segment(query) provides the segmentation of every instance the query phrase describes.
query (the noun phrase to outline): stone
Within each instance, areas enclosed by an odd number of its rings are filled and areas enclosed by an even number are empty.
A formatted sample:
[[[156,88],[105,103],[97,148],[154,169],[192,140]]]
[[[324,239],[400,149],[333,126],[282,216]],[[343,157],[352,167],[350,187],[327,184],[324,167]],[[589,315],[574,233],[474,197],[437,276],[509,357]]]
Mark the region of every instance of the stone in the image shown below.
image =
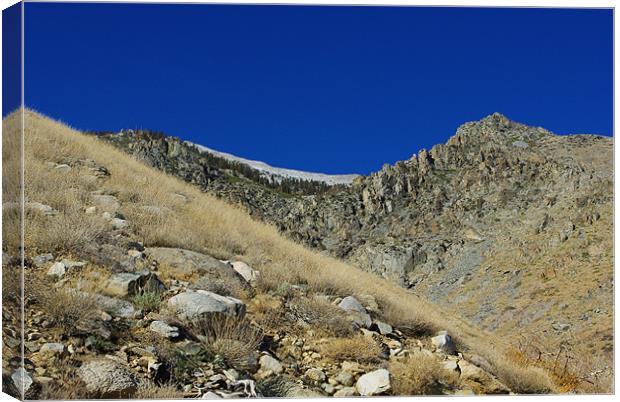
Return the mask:
[[[108,280],[102,292],[108,296],[119,297],[124,297],[136,294],[139,291],[162,292],[165,288],[163,284],[156,275],[148,272],[140,273],[130,273],[127,272],[123,273],[113,274]]]
[[[243,316],[245,313],[245,306],[242,301],[232,297],[222,296],[212,292],[201,290],[196,291],[189,291],[181,293],[169,299],[168,303],[169,307],[176,310],[179,315],[182,319],[194,319],[205,313],[223,313],[235,316]]]
[[[223,283],[228,288],[232,289],[236,287],[249,290],[249,286],[242,276],[237,273],[230,264],[224,263],[208,255],[199,253],[193,251],[176,248],[154,247],[145,249],[146,256],[151,260],[157,261],[159,270],[176,279],[183,279],[195,275],[208,282],[214,282]]]
[[[382,335],[386,335],[391,334],[393,330],[392,326],[386,323],[379,321],[375,321],[375,326],[376,324],[377,329]]]
[[[30,375],[23,367],[20,367],[14,371],[11,376],[13,383],[18,390],[24,394],[29,390],[33,383],[33,381]]]
[[[128,301],[97,294],[93,296],[95,296],[100,305],[101,310],[115,317],[130,318],[134,316],[135,310],[134,306]]]
[[[85,209],[85,213],[90,215],[95,214],[96,214],[97,210],[97,207],[95,206],[90,206]]]
[[[447,360],[442,363],[443,369],[448,370],[446,371],[460,372],[460,369],[457,360]]]
[[[566,323],[561,323],[555,322],[551,325],[554,330],[562,332],[567,330],[570,329],[570,324]]]
[[[50,253],[45,253],[47,254],[42,254],[38,255],[33,258],[33,264],[37,267],[41,267],[43,266],[54,259],[53,255]]]
[[[260,276],[260,272],[253,269],[247,264],[241,261],[231,262],[233,269],[247,281],[251,283],[257,280]]]
[[[99,398],[129,398],[134,394],[137,389],[138,383],[135,377],[127,368],[116,362],[107,358],[100,358],[83,363],[77,371],[78,377],[82,380],[87,391],[95,395]]]
[[[59,343],[44,343],[39,350],[39,353],[45,354],[56,355],[62,355],[65,351],[65,347],[63,344]]]
[[[126,220],[119,218],[112,218],[110,222],[111,222],[112,226],[115,230],[118,230],[126,228],[130,225],[130,222]]]
[[[168,325],[166,322],[157,320],[152,322],[149,327],[150,330],[166,338],[173,339],[179,337],[180,333],[178,327]]]
[[[335,378],[337,382],[347,387],[348,387],[352,386],[354,382],[354,378],[352,374],[351,373],[346,371],[342,371]]]
[[[333,394],[334,397],[352,397],[357,395],[357,391],[356,388],[352,387],[344,387]]]
[[[43,214],[43,215],[50,216],[54,216],[58,214],[58,211],[51,207],[52,206],[47,205],[37,202],[28,202],[24,204],[24,209],[27,210],[36,211]]]
[[[333,385],[328,383],[325,383],[321,385],[321,389],[322,389],[329,395],[330,395],[334,394],[335,390],[335,389]]]
[[[390,381],[390,375],[387,369],[379,369],[363,375],[358,380],[356,384],[356,389],[361,396],[368,396],[379,395],[391,389]]]
[[[348,312],[352,311],[367,314],[366,310],[357,299],[352,296],[346,296],[338,305],[338,307]]]
[[[70,166],[67,164],[57,164],[54,168],[55,170],[60,172],[65,173],[71,170],[71,166]]]
[[[456,346],[454,344],[450,335],[445,331],[440,331],[437,336],[431,338],[431,342],[436,348],[438,350],[450,355],[455,354],[456,350]]]
[[[58,279],[62,278],[66,273],[67,269],[66,265],[62,262],[56,262],[49,268],[47,272],[47,276],[54,277]]]
[[[260,369],[265,371],[269,370],[274,374],[281,374],[283,371],[283,367],[281,363],[276,359],[271,356],[266,354],[261,356],[259,360]]]
[[[326,378],[326,376],[322,369],[315,368],[309,368],[305,373],[305,379],[309,382],[315,384],[319,384],[325,382]]]
[[[92,199],[93,203],[97,206],[108,212],[115,212],[120,209],[120,203],[116,197],[111,195],[93,194]]]

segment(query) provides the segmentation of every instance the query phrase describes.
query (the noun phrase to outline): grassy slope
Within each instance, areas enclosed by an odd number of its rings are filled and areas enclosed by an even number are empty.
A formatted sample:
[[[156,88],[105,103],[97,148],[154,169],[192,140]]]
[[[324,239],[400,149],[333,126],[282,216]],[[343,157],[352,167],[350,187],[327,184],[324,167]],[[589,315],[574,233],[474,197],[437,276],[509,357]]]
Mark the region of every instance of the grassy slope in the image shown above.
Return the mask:
[[[490,362],[496,374],[507,384],[517,390],[533,373],[506,358],[507,345],[497,338],[472,326],[463,320],[421,300],[404,289],[335,259],[314,252],[283,238],[274,228],[252,219],[242,210],[206,194],[180,180],[166,175],[135,160],[113,147],[34,112],[27,110],[25,130],[27,200],[48,204],[62,212],[54,225],[42,227],[36,220],[27,222],[26,251],[30,256],[47,251],[62,238],[65,249],[76,251],[98,237],[99,217],[84,214],[90,192],[99,189],[99,185],[89,177],[75,173],[62,173],[55,171],[48,162],[61,162],[68,157],[91,159],[106,167],[112,175],[104,184],[107,191],[117,196],[125,206],[124,213],[127,219],[134,223],[136,237],[149,246],[179,247],[206,253],[224,259],[240,258],[261,271],[263,288],[273,288],[284,282],[293,283],[306,283],[312,290],[342,295],[353,294],[374,294],[388,320],[394,322],[414,322],[435,329],[445,329],[454,335],[463,350],[467,350],[482,356]],[[5,131],[16,131],[21,116],[16,112],[3,121]],[[155,217],[140,206],[155,206],[172,212]],[[5,232],[5,246],[10,248],[19,245],[17,237]],[[189,201],[181,203],[175,194],[184,194]]]

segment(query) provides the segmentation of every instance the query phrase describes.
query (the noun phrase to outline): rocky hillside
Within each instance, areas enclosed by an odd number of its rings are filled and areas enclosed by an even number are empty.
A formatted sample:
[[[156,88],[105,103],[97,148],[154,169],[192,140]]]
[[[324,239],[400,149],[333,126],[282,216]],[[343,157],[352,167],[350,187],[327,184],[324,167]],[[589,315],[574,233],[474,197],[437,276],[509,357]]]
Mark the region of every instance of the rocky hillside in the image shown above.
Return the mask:
[[[25,111],[25,248],[23,272],[21,266],[19,175],[18,152],[3,153],[3,391],[33,399],[140,398],[192,398],[411,395],[425,394],[536,393],[603,390],[568,381],[567,377],[519,358],[508,343],[429,303],[388,281],[287,240],[272,227],[251,218],[246,212],[131,158],[111,146],[30,111]],[[3,120],[3,150],[18,149],[22,117],[18,111]],[[25,299],[20,298],[21,274],[25,283]],[[20,313],[22,306],[26,314],[22,333]]]
[[[205,180],[184,169],[163,169],[196,184],[219,197],[244,206],[252,214],[274,225],[288,237],[388,279],[437,304],[521,345],[523,354],[538,359],[539,350],[551,360],[564,359],[589,381],[598,381],[597,376],[611,374],[612,345],[613,255],[612,251],[613,145],[611,138],[591,135],[558,136],[544,129],[516,123],[499,114],[494,114],[479,121],[463,124],[449,140],[368,176],[357,178],[352,185],[291,198],[256,183]],[[133,137],[123,149],[157,167],[161,167],[159,147]],[[162,160],[184,160],[163,155]]]

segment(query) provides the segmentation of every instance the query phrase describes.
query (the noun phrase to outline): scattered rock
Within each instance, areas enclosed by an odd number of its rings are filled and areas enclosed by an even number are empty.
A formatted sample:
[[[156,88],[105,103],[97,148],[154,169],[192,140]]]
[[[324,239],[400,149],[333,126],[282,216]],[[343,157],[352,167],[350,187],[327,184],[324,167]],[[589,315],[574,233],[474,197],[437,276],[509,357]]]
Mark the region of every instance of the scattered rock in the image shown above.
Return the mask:
[[[386,323],[379,321],[375,321],[375,326],[376,324],[377,329],[382,335],[386,335],[391,334],[393,330],[392,326]]]
[[[453,355],[456,351],[456,348],[454,344],[450,335],[445,331],[440,331],[438,335],[432,338],[431,339],[432,344],[439,350],[447,354]]]
[[[326,376],[322,369],[315,368],[309,368],[305,373],[305,379],[310,383],[317,385],[326,381]]]
[[[243,277],[246,281],[251,283],[257,280],[260,275],[259,271],[252,269],[249,265],[244,262],[240,261],[236,261],[231,264],[234,270]]]
[[[361,376],[356,383],[356,389],[361,396],[368,396],[379,395],[391,389],[390,381],[390,373],[385,369],[379,369]]]
[[[93,203],[97,206],[108,212],[115,212],[120,209],[120,203],[116,197],[111,195],[93,194],[92,197]]]
[[[67,269],[66,265],[62,262],[56,262],[51,266],[47,272],[47,276],[55,277],[59,279],[63,277],[66,273]]]
[[[169,325],[163,321],[153,321],[149,327],[151,331],[155,332],[164,337],[172,339],[179,337],[180,333],[178,328],[174,326]]]
[[[118,230],[126,228],[130,225],[130,222],[124,219],[118,218],[112,218],[110,222],[111,222],[112,226],[115,230]]]
[[[109,296],[118,297],[124,297],[132,295],[140,291],[162,292],[165,288],[163,284],[156,275],[148,272],[140,273],[130,273],[126,272],[112,275],[108,280],[104,289],[103,293]]]
[[[231,315],[241,315],[245,314],[245,306],[242,301],[231,297],[222,296],[212,292],[201,290],[195,291],[190,291],[181,293],[169,299],[168,304],[171,308],[175,309],[181,318],[188,319],[194,319],[205,313],[225,313]]]
[[[40,353],[45,354],[58,355],[62,355],[65,351],[65,347],[63,344],[59,343],[44,343],[39,350]]]
[[[346,371],[342,371],[335,378],[337,382],[345,386],[345,387],[349,387],[353,385],[354,381],[354,377],[351,373]]]
[[[134,376],[128,369],[112,360],[105,358],[92,360],[85,363],[77,370],[77,374],[84,383],[87,390],[91,393],[97,395],[98,398],[129,398],[135,393],[138,384]]]
[[[35,256],[33,259],[33,264],[37,267],[41,267],[43,266],[54,259],[53,255],[50,253],[46,253],[48,254],[43,254]]]
[[[344,387],[333,394],[334,397],[352,397],[357,395],[357,391],[356,388],[352,387]]]
[[[17,368],[11,376],[13,383],[19,391],[25,393],[29,390],[33,383],[32,379],[28,372],[22,367]]]
[[[269,355],[262,355],[259,360],[260,368],[265,371],[270,371],[274,374],[281,374],[283,371],[283,367],[281,363],[276,359]]]

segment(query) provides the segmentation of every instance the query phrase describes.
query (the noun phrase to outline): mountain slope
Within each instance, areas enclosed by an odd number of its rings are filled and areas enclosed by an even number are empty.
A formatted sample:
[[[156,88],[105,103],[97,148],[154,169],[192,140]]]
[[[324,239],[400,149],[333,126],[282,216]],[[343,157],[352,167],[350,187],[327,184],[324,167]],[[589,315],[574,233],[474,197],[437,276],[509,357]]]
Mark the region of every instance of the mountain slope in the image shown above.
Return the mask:
[[[25,367],[20,368],[19,303],[19,203],[3,203],[3,366],[5,387],[24,385],[19,380],[29,378],[26,397],[46,399],[129,396],[142,398],[200,396],[208,391],[227,396],[302,396],[371,394],[546,392],[565,389],[549,383],[546,373],[521,361],[510,360],[508,343],[431,304],[388,281],[283,238],[275,229],[250,217],[246,212],[173,177],[162,173],[97,140],[30,111],[25,111],[25,214],[26,292]],[[214,305],[229,313],[228,318],[214,314],[209,322],[197,321],[187,300],[209,299],[200,309]],[[3,119],[4,149],[10,150],[20,136],[20,112]],[[458,353],[428,338],[441,328],[452,335]],[[373,390],[368,388],[366,373],[389,383]],[[5,178],[16,172],[4,170]],[[413,375],[422,382],[410,383]]]
[[[505,337],[514,344],[522,343],[522,336],[533,340],[522,351],[525,356],[538,358],[539,349],[547,359],[556,360],[559,352],[588,381],[599,381],[591,375],[608,377],[611,373],[612,350],[613,254],[612,249],[613,143],[610,138],[588,135],[558,136],[544,129],[516,123],[498,113],[481,120],[462,125],[448,141],[366,177],[358,177],[350,186],[301,197],[284,197],[280,194],[267,194],[263,187],[224,183],[217,187],[201,186],[217,196],[242,205],[256,216],[274,225],[288,237],[372,272],[410,289],[414,293]],[[573,290],[573,283],[579,283],[578,293]]]

